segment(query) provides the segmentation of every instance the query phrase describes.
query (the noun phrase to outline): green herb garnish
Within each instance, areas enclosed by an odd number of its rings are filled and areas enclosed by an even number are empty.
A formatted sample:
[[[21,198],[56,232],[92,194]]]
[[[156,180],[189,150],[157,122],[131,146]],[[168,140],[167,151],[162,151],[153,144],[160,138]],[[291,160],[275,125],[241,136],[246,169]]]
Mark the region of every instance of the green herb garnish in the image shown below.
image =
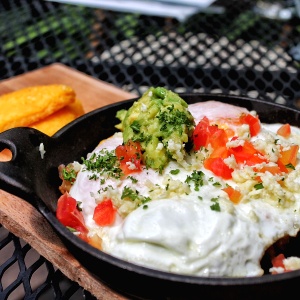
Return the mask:
[[[172,175],[176,175],[179,174],[180,170],[178,169],[173,169],[175,170],[171,170],[170,172]]]
[[[189,184],[190,182],[194,182],[195,187],[195,191],[199,191],[199,187],[204,185],[204,176],[205,174],[201,171],[196,171],[195,169],[191,175],[192,176],[187,176],[187,179],[184,181]]]
[[[264,188],[263,183],[257,183],[259,184],[255,184],[254,187],[256,190],[263,189]]]

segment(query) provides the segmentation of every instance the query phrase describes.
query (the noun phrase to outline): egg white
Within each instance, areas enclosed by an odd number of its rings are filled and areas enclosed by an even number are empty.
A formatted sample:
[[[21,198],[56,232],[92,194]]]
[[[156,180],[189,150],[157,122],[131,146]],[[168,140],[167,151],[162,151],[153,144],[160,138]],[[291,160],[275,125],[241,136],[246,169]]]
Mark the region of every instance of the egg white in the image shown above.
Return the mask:
[[[257,191],[257,195],[249,196],[248,200],[235,205],[229,199],[227,195],[218,185],[225,187],[227,182],[233,186],[238,185],[232,180],[224,180],[217,177],[211,172],[203,168],[199,169],[204,173],[204,184],[197,192],[193,184],[187,184],[185,180],[197,166],[195,157],[188,157],[186,161],[194,167],[189,168],[174,161],[170,162],[162,174],[150,169],[144,168],[141,173],[135,173],[130,175],[138,180],[136,184],[129,178],[122,180],[111,178],[107,179],[102,184],[99,180],[89,180],[89,171],[80,171],[75,182],[70,191],[71,196],[80,201],[83,214],[91,235],[97,234],[102,240],[101,246],[104,251],[127,261],[152,268],[176,273],[203,276],[259,276],[264,273],[259,263],[266,249],[276,241],[286,235],[295,236],[300,229],[300,185],[299,180],[300,171],[299,167],[289,175],[293,198],[287,200],[286,205],[278,205],[277,199],[265,199],[262,191]],[[101,227],[96,224],[92,218],[94,210],[97,204],[105,195],[105,188],[110,187],[110,193],[114,193],[118,198],[125,186],[138,190],[140,195],[153,199],[134,210],[125,217],[120,214],[112,226]],[[207,103],[190,105],[189,109],[196,119],[196,124],[205,114],[212,119],[220,117],[234,117],[247,110],[230,105],[211,102]],[[116,133],[111,137],[101,142],[93,152],[98,153],[102,149],[113,150],[123,142],[122,133]],[[280,124],[264,125],[262,132],[255,138],[262,144],[267,142],[269,137],[274,135]],[[289,142],[300,143],[300,132],[299,128],[293,128],[293,133]],[[212,209],[216,199],[220,207],[220,212]],[[175,176],[169,172],[178,168],[180,172]],[[270,190],[275,189],[275,184],[270,178]]]

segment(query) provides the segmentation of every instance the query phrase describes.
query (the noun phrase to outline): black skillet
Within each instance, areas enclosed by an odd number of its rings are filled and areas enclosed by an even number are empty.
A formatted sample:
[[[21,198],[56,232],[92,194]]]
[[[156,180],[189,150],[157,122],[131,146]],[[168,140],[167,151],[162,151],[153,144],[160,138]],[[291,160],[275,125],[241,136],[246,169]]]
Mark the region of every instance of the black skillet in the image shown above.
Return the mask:
[[[100,280],[115,290],[131,299],[245,299],[278,299],[283,298],[288,294],[299,293],[300,281],[300,271],[294,271],[284,274],[247,278],[201,277],[178,275],[146,268],[115,258],[92,247],[75,236],[67,229],[59,223],[55,216],[56,203],[60,194],[58,188],[60,182],[57,169],[60,164],[66,164],[75,160],[79,161],[89,152],[95,148],[99,141],[110,136],[116,131],[114,126],[119,122],[115,117],[117,110],[129,108],[136,99],[132,99],[107,106],[93,111],[72,122],[54,135],[50,137],[36,130],[28,128],[17,128],[9,130],[0,134],[0,151],[8,147],[14,155],[10,162],[0,162],[0,188],[26,200],[36,207],[53,227],[68,249],[81,263],[86,268]],[[244,107],[258,112],[261,122],[269,123],[280,122],[300,126],[300,111],[267,102],[234,96],[193,94],[181,94],[188,104],[209,100],[216,100]],[[300,256],[300,242],[295,242],[291,250],[293,254]],[[39,149],[42,142],[44,146],[45,152],[43,160]]]

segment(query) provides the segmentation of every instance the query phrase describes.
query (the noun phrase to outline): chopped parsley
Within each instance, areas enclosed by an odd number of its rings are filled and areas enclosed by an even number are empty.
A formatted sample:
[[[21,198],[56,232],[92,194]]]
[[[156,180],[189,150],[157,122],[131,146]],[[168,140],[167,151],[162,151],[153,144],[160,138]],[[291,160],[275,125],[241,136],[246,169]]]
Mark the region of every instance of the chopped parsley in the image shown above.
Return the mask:
[[[285,164],[286,168],[288,168],[294,170],[295,170],[295,167],[290,163],[286,165]]]
[[[134,133],[139,133],[141,128],[141,124],[136,120],[134,120],[131,124],[130,126],[132,129]]]
[[[72,183],[74,182],[76,178],[76,174],[75,170],[70,168],[71,167],[67,167],[63,169],[62,172],[63,179]]]
[[[264,188],[263,183],[257,183],[259,184],[255,184],[254,187],[256,190],[263,189]]]
[[[199,187],[204,185],[204,173],[202,171],[198,171],[194,170],[192,174],[186,178],[185,182],[189,184],[191,182],[192,182],[194,183],[194,187],[195,191],[199,191]]]
[[[136,190],[134,190],[129,187],[125,186],[122,193],[121,199],[129,199],[133,201],[135,201],[139,196],[139,192]]]
[[[214,203],[209,207],[214,211],[220,212],[221,210],[220,203],[219,205],[218,198],[213,198],[210,200]]]
[[[145,197],[139,194],[139,191],[131,189],[130,187],[125,186],[122,193],[121,198],[121,199],[126,200],[130,200],[137,203],[135,204],[138,206],[139,206],[148,202],[152,200],[151,199],[150,197]]]
[[[180,170],[178,169],[173,169],[175,170],[171,170],[170,172],[172,175],[176,175],[179,174]]]
[[[186,112],[184,112],[174,108],[174,105],[172,105],[166,108],[168,109],[161,112],[157,115],[157,117],[162,125],[161,126],[160,130],[164,132],[167,132],[170,136],[174,131],[178,131],[180,135],[183,133],[183,126],[181,125],[186,125],[188,129],[193,128],[194,124],[192,120],[187,116]]]
[[[76,232],[78,231],[74,228],[67,226],[65,227],[70,231],[74,233],[75,232]]]
[[[119,167],[119,161],[117,157],[116,156],[114,151],[109,151],[106,149],[102,149],[98,154],[94,153],[91,155],[89,159],[86,159],[82,158],[83,162],[85,166],[85,170],[93,172],[95,174],[90,176],[90,179],[94,179],[100,175],[106,174],[111,177],[116,178],[120,178],[122,174],[122,171]]]
[[[137,183],[138,181],[135,177],[131,176],[126,177],[130,179],[131,179],[132,183]]]

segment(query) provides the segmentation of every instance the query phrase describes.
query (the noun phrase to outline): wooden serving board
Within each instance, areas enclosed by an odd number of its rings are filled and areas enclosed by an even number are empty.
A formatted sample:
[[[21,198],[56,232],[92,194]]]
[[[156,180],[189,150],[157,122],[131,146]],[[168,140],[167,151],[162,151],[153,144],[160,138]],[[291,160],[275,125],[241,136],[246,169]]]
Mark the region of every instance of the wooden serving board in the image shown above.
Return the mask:
[[[77,282],[81,286],[88,291],[98,299],[109,300],[120,300],[125,298],[97,280],[83,268],[80,264],[68,251],[54,232],[49,224],[39,212],[27,202],[19,198],[4,191],[0,190],[0,223],[8,230],[25,241],[63,273],[70,279]],[[75,91],[77,96],[82,102],[85,112],[87,112],[111,103],[136,97],[137,96],[122,90],[112,85],[96,79],[78,71],[61,64],[55,64],[21,75],[0,82],[0,94],[11,92],[29,86],[52,84],[65,84],[71,86]]]

